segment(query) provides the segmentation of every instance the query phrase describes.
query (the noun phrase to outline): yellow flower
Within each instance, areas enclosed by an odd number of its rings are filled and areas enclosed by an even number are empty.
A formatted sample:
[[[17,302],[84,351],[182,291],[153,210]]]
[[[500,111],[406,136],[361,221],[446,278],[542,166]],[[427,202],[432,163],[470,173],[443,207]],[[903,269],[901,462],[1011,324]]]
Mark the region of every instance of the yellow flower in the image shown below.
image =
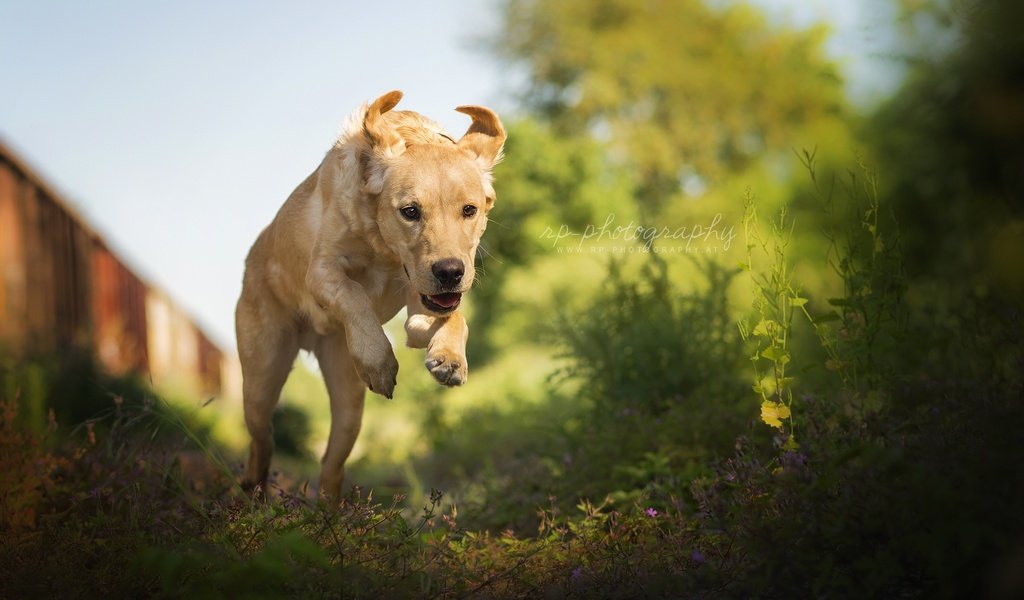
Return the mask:
[[[765,424],[782,429],[782,419],[788,419],[791,415],[790,409],[787,405],[765,400],[761,406],[761,418]]]

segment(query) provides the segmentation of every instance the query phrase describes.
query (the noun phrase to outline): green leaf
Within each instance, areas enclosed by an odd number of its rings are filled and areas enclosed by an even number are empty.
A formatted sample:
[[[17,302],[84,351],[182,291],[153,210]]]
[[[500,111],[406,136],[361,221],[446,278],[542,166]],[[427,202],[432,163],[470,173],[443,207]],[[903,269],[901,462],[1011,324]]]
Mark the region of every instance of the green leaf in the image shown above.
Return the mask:
[[[761,356],[767,359],[783,364],[789,363],[790,355],[786,350],[778,347],[772,346],[761,352]]]
[[[764,396],[773,396],[776,392],[776,387],[774,378],[770,376],[766,376],[758,383],[754,386],[760,389],[760,393]]]
[[[882,409],[884,405],[884,400],[882,394],[877,391],[871,391],[866,396],[863,401],[864,410],[869,413],[876,413]]]
[[[808,298],[798,297],[790,298],[790,306],[799,307],[804,306],[808,302]]]
[[[769,319],[763,319],[754,327],[753,334],[762,337],[767,337],[771,335],[771,333],[777,330],[778,324],[776,321]]]

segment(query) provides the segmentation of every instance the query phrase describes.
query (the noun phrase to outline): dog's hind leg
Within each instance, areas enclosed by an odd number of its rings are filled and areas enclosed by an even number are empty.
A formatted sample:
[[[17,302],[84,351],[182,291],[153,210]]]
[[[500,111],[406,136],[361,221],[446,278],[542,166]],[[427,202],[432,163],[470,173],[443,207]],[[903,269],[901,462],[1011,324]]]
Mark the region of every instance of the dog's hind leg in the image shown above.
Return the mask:
[[[360,430],[366,387],[358,375],[348,349],[344,333],[336,334],[320,338],[315,351],[330,399],[331,415],[331,429],[327,448],[322,460],[320,483],[320,497],[339,498],[345,473],[344,464],[352,449]]]
[[[246,425],[252,439],[247,467],[242,482],[243,489],[251,490],[258,485],[265,494],[268,471],[273,450],[272,425],[272,414],[279,400],[281,391],[298,352],[298,338],[294,331],[285,329],[271,330],[265,329],[266,323],[259,319],[260,312],[240,303],[236,316],[239,353],[243,378],[243,402]]]

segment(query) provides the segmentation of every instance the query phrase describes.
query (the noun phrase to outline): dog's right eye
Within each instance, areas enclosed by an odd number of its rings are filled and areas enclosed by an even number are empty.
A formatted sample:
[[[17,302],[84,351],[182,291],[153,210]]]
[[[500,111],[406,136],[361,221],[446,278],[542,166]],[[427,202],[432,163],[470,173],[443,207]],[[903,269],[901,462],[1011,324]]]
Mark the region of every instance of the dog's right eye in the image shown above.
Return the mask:
[[[400,209],[400,212],[405,219],[409,221],[418,221],[420,218],[420,209],[416,206],[410,205]]]

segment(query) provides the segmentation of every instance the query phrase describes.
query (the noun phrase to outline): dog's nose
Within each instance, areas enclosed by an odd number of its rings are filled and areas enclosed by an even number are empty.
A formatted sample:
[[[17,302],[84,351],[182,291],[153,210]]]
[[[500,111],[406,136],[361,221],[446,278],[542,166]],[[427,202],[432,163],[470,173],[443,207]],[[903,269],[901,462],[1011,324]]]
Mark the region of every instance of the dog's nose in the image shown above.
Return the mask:
[[[453,258],[448,258],[433,263],[431,270],[435,277],[442,286],[448,287],[452,287],[456,285],[462,280],[464,273],[464,266],[461,260]]]

